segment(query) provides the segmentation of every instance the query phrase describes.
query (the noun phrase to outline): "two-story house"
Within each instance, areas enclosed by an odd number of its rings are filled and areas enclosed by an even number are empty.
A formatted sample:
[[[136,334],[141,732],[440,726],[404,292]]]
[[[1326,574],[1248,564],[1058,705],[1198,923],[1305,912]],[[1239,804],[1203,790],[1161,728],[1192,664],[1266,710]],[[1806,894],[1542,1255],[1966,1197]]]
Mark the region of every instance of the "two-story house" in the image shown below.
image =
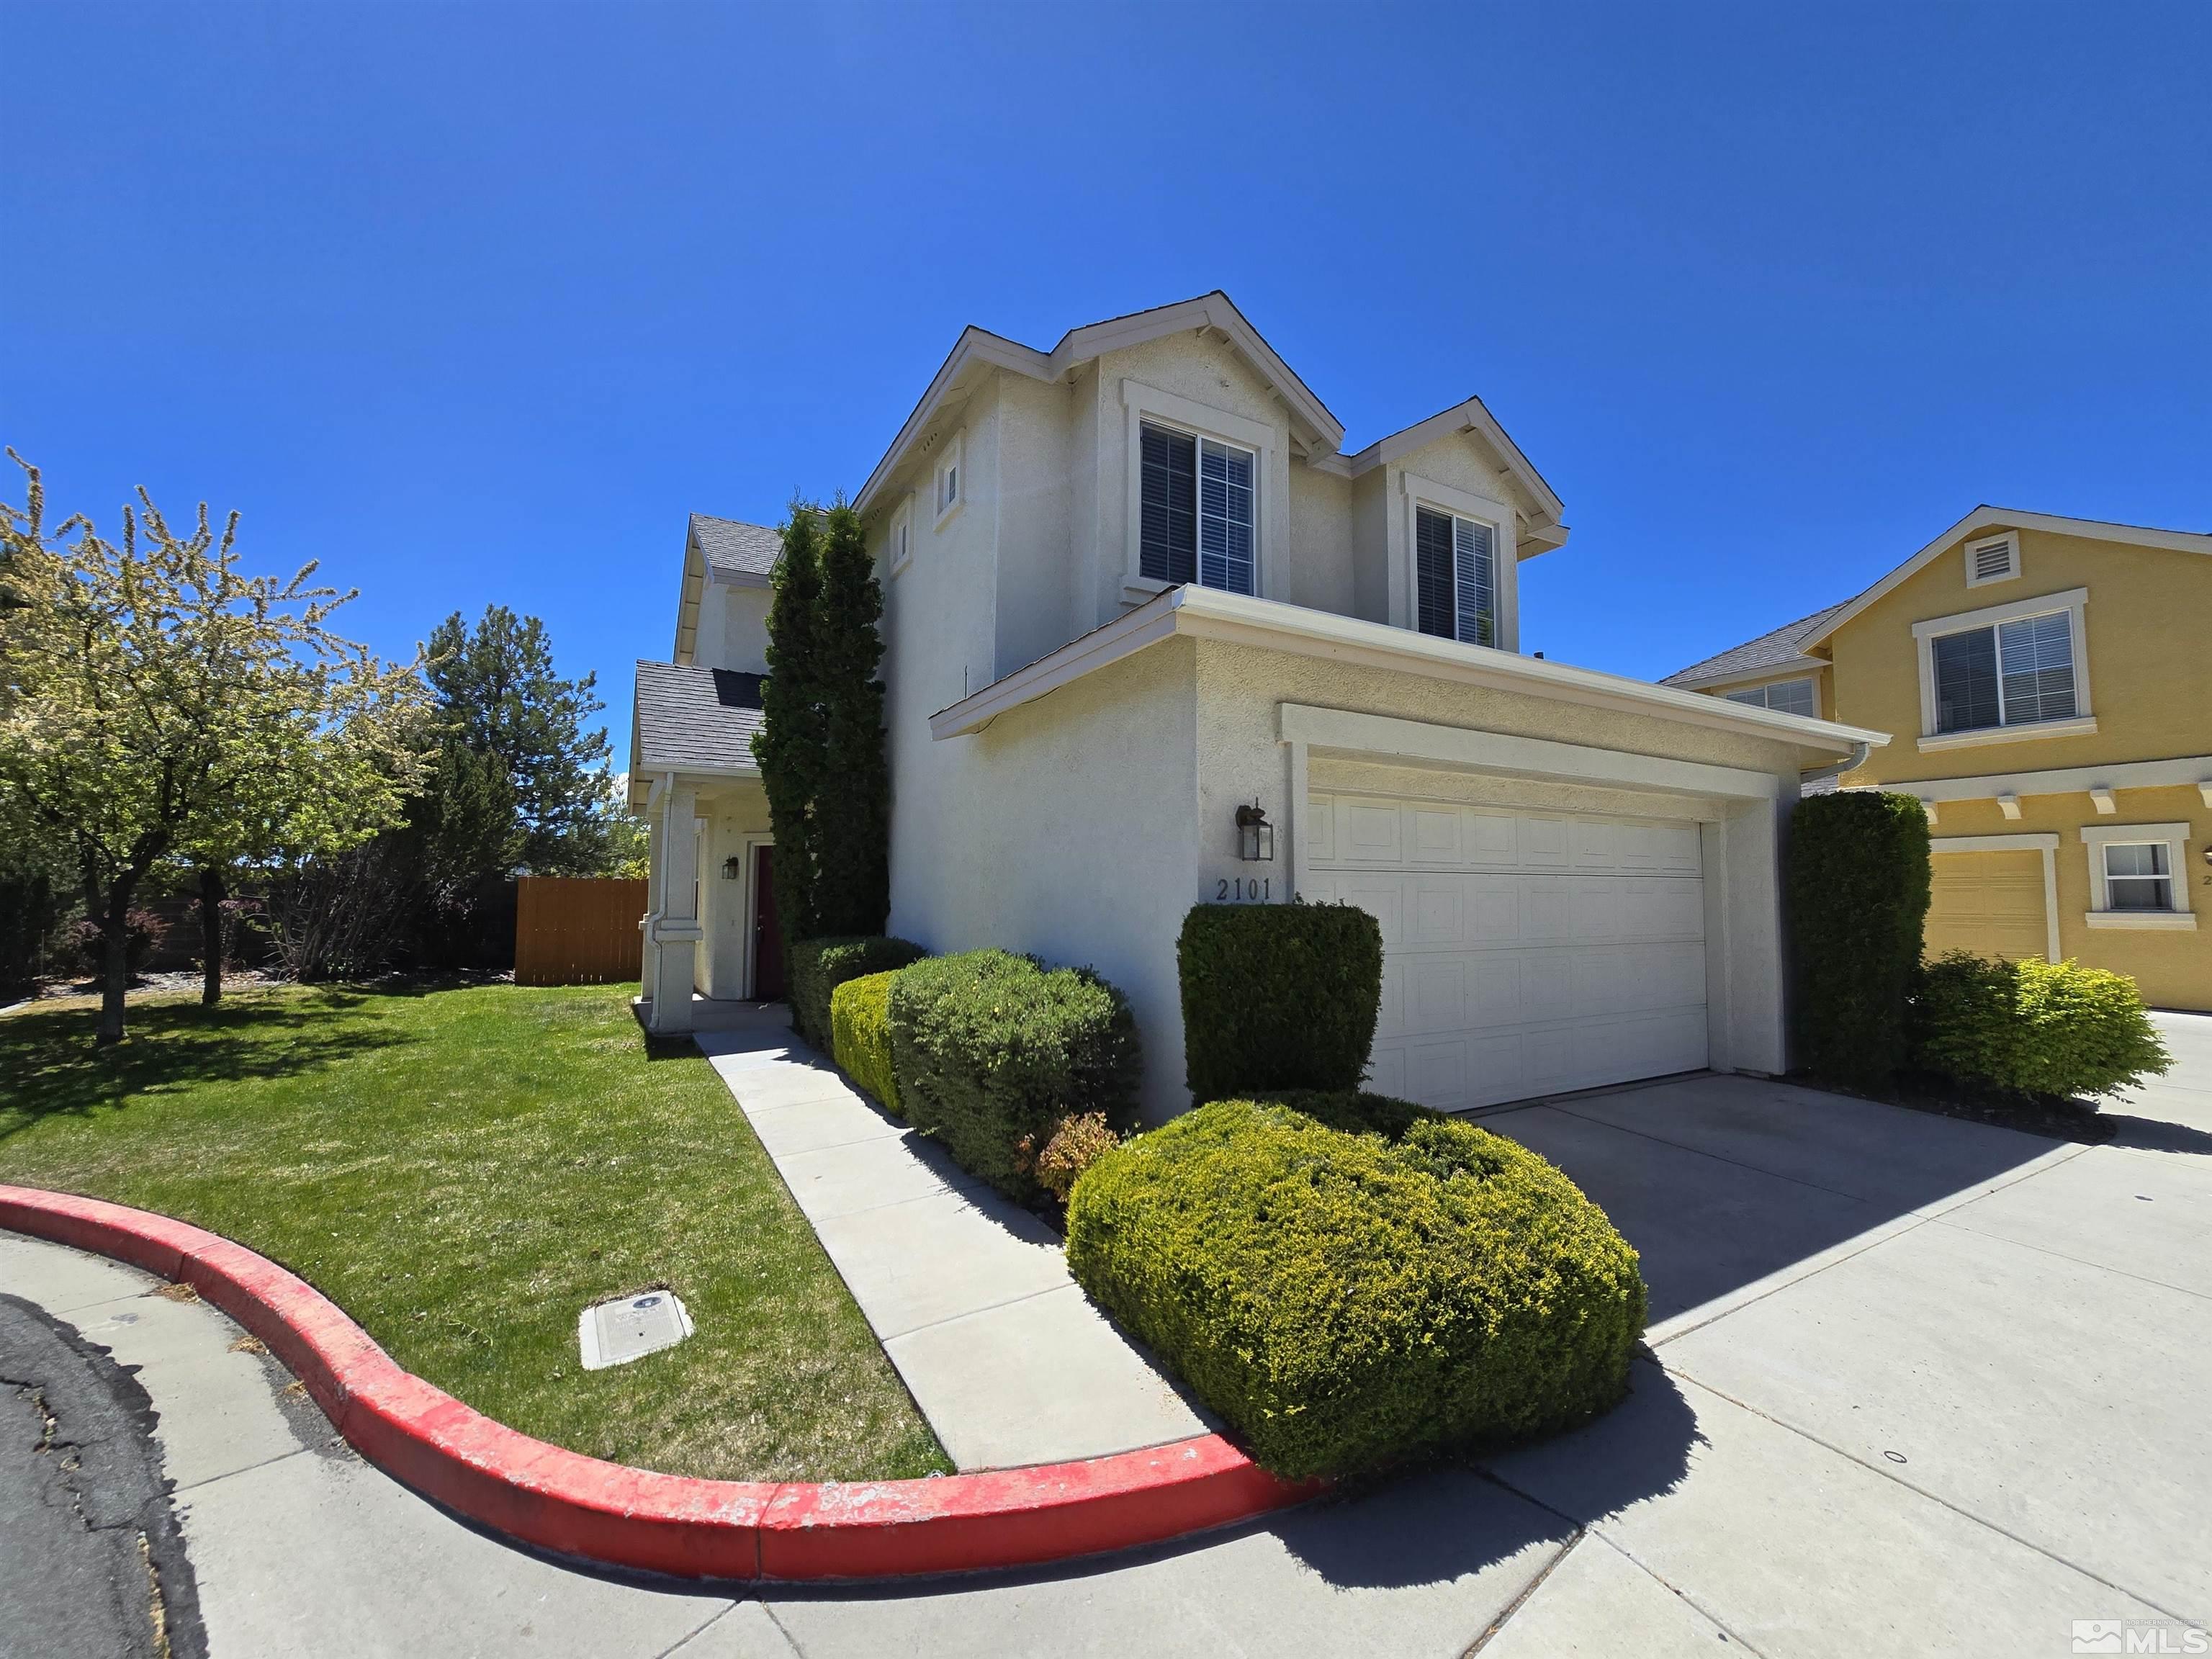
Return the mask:
[[[1550,662],[1520,652],[1517,567],[1567,540],[1560,499],[1478,398],[1346,453],[1336,417],[1220,293],[1075,330],[1045,351],[969,327],[857,495],[884,588],[892,930],[939,951],[995,945],[1097,968],[1128,994],[1146,1047],[1146,1109],[1157,1117],[1186,1106],[1175,939],[1192,903],[1348,900],[1381,918],[1388,961],[1374,1085],[1441,1107],[1462,1107],[1706,1066],[1775,1073],[1785,1066],[1778,876],[1779,832],[1805,775],[1861,759],[1882,734]],[[693,998],[770,995],[767,813],[750,764],[771,532],[695,518],[687,547],[674,663],[639,665],[632,780],[654,829],[644,988],[656,1029],[684,1029]]]
[[[1967,515],[1859,595],[1672,675],[1667,684],[1769,709],[1789,709],[1905,734],[1839,781],[1917,794],[1928,811],[1936,856],[1926,948],[2076,961],[2131,975],[2154,1006],[2212,1010],[2212,928],[2199,930],[2199,913],[2212,903],[2212,536],[1981,507]]]

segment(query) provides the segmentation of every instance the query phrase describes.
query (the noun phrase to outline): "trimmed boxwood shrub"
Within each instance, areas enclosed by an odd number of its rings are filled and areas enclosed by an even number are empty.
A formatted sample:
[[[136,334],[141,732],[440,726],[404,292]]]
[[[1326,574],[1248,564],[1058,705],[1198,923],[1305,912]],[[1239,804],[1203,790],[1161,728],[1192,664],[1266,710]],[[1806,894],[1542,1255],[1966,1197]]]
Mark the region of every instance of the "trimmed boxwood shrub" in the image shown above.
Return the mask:
[[[1268,1468],[1288,1477],[1350,1474],[1444,1449],[1533,1435],[1576,1424],[1620,1399],[1647,1306],[1637,1256],[1601,1212],[1559,1170],[1514,1141],[1408,1107],[1401,1137],[1346,1133],[1282,1103],[1235,1100],[1207,1104],[1105,1155],[1077,1182],[1068,1206],[1066,1256],[1074,1277],[1102,1307],[1162,1356]],[[1352,1121],[1384,1115],[1354,1101],[1322,1109]]]
[[[836,987],[854,978],[900,969],[927,955],[922,947],[904,939],[878,936],[823,937],[793,943],[789,948],[789,995],[795,1028],[802,1039],[818,1048],[834,1049],[830,1000]]]
[[[850,979],[836,987],[831,997],[832,1054],[837,1064],[866,1092],[893,1114],[901,1113],[891,1058],[888,1018],[888,1001],[891,982],[900,969]]]
[[[2055,1097],[2094,1097],[2167,1070],[2172,1060],[2148,1017],[2136,983],[2130,977],[2067,961],[2053,965],[2034,957],[2011,963],[1954,951],[1925,966],[1915,1007],[1916,1063],[1926,1070],[2007,1091]]]
[[[1098,1111],[1116,1131],[1134,1126],[1140,1054],[1134,1022],[1122,994],[1089,969],[1048,970],[1033,958],[995,950],[920,961],[894,978],[889,1000],[889,1023],[898,1098],[910,1122],[939,1138],[963,1166],[1016,1198],[1027,1201],[1042,1193],[1030,1164],[1064,1118]]]
[[[1886,1088],[1909,1056],[1908,1008],[1917,981],[1932,878],[1925,809],[1913,796],[1851,790],[1807,798],[1795,810],[1789,847],[1787,889],[1795,981],[1793,1000],[1798,1065],[1820,1075],[1874,1089]]]
[[[1188,915],[1177,943],[1188,1085],[1195,1102],[1286,1089],[1355,1089],[1365,1073],[1379,1014],[1383,963],[1380,926],[1370,913],[1351,905],[1295,903],[1287,905],[1198,904]]]

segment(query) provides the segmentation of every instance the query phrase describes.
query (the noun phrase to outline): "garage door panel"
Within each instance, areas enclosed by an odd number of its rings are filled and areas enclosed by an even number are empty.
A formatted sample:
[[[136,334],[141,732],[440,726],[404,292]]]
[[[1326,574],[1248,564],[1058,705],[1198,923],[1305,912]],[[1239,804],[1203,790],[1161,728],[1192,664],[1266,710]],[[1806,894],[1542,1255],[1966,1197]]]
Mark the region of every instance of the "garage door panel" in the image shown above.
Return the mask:
[[[1702,1066],[1706,1062],[1705,958],[1700,837],[1695,825],[1477,810],[1439,803],[1322,795],[1309,817],[1331,825],[1309,848],[1311,892],[1363,906],[1377,917],[1385,942],[1384,990],[1369,1086],[1449,1110]]]
[[[1923,949],[1931,957],[1954,949],[2010,958],[2045,956],[2050,949],[2040,851],[1940,854],[1932,860],[1931,902],[1923,931]]]

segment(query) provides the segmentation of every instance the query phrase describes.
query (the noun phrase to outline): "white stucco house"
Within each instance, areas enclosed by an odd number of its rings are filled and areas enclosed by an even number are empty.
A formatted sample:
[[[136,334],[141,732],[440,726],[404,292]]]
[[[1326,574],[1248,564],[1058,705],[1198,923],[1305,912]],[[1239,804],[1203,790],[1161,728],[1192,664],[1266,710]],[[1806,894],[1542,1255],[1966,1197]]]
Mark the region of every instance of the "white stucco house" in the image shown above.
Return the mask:
[[[1157,1118],[1186,1107],[1174,941],[1193,902],[1349,900],[1381,919],[1388,966],[1372,1085],[1447,1109],[1702,1067],[1776,1073],[1786,1066],[1778,846],[1802,780],[1862,759],[1885,735],[1522,655],[1516,568],[1568,540],[1559,496],[1477,398],[1346,453],[1340,422],[1221,292],[1069,331],[1048,351],[968,328],[857,495],[884,587],[888,743],[893,788],[890,931],[942,952],[994,945],[1099,969],[1127,993],[1146,1045],[1146,1109]],[[631,779],[654,830],[643,985],[654,1028],[684,1030],[696,1001],[775,995],[766,808],[751,760],[774,532],[695,516],[688,536],[672,662],[639,664]]]

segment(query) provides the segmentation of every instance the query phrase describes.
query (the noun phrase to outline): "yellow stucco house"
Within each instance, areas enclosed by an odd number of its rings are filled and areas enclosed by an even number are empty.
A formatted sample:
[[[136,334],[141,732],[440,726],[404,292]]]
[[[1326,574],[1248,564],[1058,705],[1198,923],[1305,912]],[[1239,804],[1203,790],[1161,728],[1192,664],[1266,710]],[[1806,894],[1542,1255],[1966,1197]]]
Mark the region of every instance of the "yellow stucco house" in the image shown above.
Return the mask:
[[[2212,537],[1983,507],[1958,522],[1861,594],[1677,672],[1664,683],[1741,702],[1895,734],[1836,780],[1836,787],[1876,787],[1917,795],[1928,811],[1936,855],[1926,948],[2074,960],[2133,975],[2154,1007],[2212,1011]]]

